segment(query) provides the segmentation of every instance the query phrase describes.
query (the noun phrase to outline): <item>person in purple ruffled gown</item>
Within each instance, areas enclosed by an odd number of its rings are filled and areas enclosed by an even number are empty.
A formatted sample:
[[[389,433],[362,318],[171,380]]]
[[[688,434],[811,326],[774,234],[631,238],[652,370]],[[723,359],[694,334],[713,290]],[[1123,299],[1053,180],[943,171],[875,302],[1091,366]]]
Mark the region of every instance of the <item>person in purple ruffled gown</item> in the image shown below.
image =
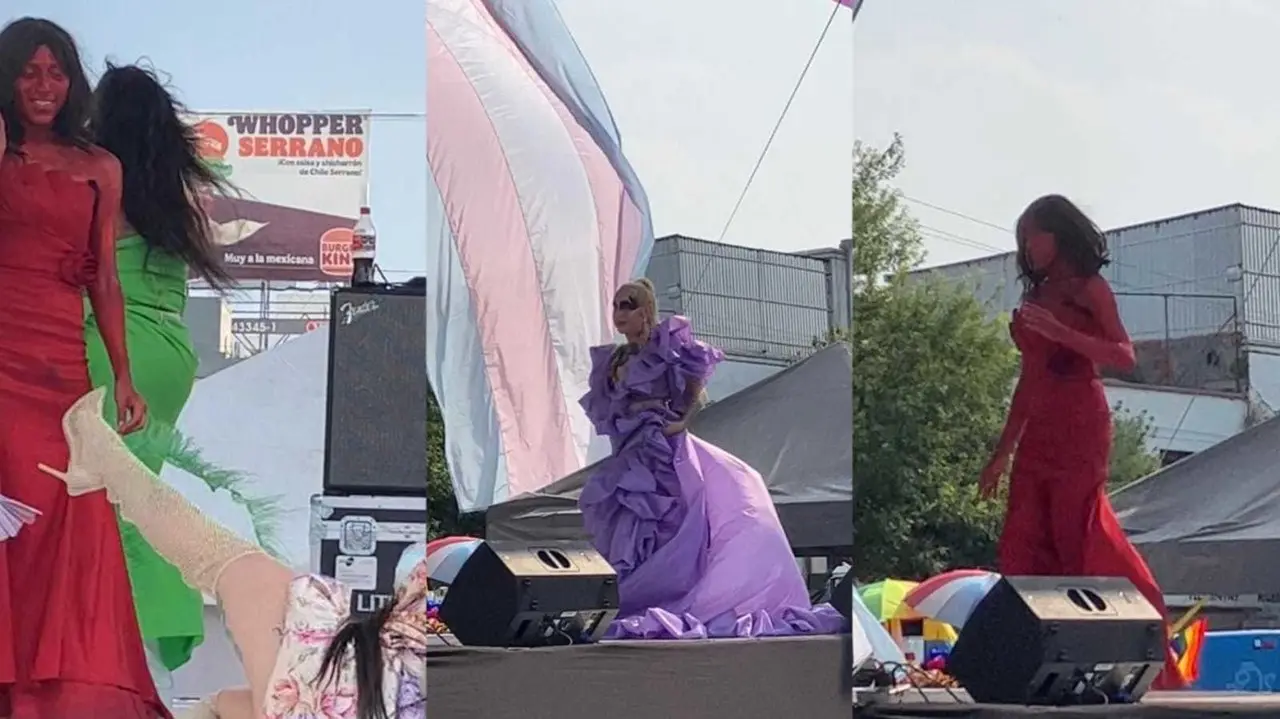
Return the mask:
[[[596,547],[619,573],[620,615],[608,633],[611,638],[697,638],[832,633],[842,630],[843,618],[828,605],[812,606],[801,574],[762,477],[743,461],[686,431],[694,417],[706,404],[705,384],[724,357],[720,351],[694,339],[689,320],[678,315],[658,323],[654,288],[643,279],[621,286],[613,301],[613,322],[627,343],[592,348],[590,391],[580,400],[597,433],[610,437],[613,452],[582,490],[580,505],[585,525]]]

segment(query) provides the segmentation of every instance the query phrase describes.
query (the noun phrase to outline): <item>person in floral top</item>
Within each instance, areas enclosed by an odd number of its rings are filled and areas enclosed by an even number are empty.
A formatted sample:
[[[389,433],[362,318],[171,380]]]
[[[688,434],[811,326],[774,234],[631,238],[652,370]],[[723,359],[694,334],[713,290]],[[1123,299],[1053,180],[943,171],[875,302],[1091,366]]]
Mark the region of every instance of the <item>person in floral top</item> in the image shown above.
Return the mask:
[[[64,481],[72,497],[102,491],[163,557],[179,569],[188,585],[217,598],[231,636],[239,652],[249,686],[224,690],[189,712],[188,719],[425,719],[425,675],[427,578],[425,560],[416,561],[399,579],[394,600],[367,619],[354,619],[350,614],[349,590],[331,578],[314,575],[299,576],[255,546],[202,515],[200,511],[141,464],[102,417],[103,392],[100,388],[81,398],[63,417],[63,426],[71,451],[66,472],[42,465],[40,469]]]

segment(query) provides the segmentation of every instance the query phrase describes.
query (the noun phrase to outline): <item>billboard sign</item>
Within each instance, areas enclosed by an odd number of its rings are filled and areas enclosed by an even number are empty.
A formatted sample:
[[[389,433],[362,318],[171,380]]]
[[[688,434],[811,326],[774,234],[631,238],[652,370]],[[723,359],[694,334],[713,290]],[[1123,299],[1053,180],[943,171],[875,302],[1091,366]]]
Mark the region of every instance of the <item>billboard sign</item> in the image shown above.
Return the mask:
[[[328,319],[284,318],[277,319],[267,318],[238,318],[231,319],[231,331],[235,334],[303,335],[328,324]]]
[[[188,119],[199,135],[201,154],[207,164],[236,188],[238,194],[213,199],[209,209],[226,268],[237,281],[338,282],[349,279],[351,272],[351,229],[368,194],[370,112],[294,113],[247,112],[193,113]]]

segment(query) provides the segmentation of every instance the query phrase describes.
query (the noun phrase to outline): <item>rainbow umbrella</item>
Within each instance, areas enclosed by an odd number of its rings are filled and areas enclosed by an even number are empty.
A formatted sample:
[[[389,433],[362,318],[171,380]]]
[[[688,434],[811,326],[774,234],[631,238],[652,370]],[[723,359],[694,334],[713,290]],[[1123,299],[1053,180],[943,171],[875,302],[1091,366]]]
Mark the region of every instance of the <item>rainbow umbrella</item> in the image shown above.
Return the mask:
[[[912,618],[913,613],[904,604],[905,597],[916,586],[916,582],[894,579],[888,579],[862,586],[858,592],[862,601],[869,611],[876,617],[877,621],[885,622],[895,619]]]
[[[962,569],[942,573],[920,583],[911,589],[904,598],[904,603],[917,614],[961,629],[977,605],[1000,579],[1000,575],[990,571],[971,569]]]
[[[438,550],[451,544],[472,541],[476,539],[472,537],[463,535],[453,535],[438,538],[428,542],[426,546],[426,553],[431,554]]]
[[[464,564],[484,540],[467,537],[449,537],[435,540],[427,545],[426,560],[428,579],[444,584],[451,584]]]
[[[854,593],[852,600],[852,614],[851,631],[853,662],[855,670],[871,659],[884,663],[892,662],[901,665],[906,663],[904,652],[880,620],[867,608],[859,590]]]
[[[427,542],[419,541],[408,546],[402,552],[395,571],[395,583],[397,587],[407,580],[409,576],[418,565],[424,561],[427,549]]]

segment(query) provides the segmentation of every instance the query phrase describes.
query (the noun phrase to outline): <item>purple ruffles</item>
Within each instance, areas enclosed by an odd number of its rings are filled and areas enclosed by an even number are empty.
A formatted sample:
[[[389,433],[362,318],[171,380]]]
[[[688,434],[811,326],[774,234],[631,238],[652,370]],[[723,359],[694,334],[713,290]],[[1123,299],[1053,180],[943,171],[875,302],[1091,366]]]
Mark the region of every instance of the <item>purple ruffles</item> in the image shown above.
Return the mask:
[[[706,382],[724,354],[694,339],[688,319],[673,316],[656,328],[649,343],[628,360],[620,382],[610,377],[613,346],[594,348],[590,391],[581,402],[597,432],[612,439],[613,452],[584,488],[579,502],[585,524],[597,548],[618,571],[621,612],[609,635],[632,638],[687,638],[839,632],[843,619],[828,606],[811,607],[804,583],[761,476],[734,456],[685,432],[667,438],[661,430],[685,412],[691,382]]]

